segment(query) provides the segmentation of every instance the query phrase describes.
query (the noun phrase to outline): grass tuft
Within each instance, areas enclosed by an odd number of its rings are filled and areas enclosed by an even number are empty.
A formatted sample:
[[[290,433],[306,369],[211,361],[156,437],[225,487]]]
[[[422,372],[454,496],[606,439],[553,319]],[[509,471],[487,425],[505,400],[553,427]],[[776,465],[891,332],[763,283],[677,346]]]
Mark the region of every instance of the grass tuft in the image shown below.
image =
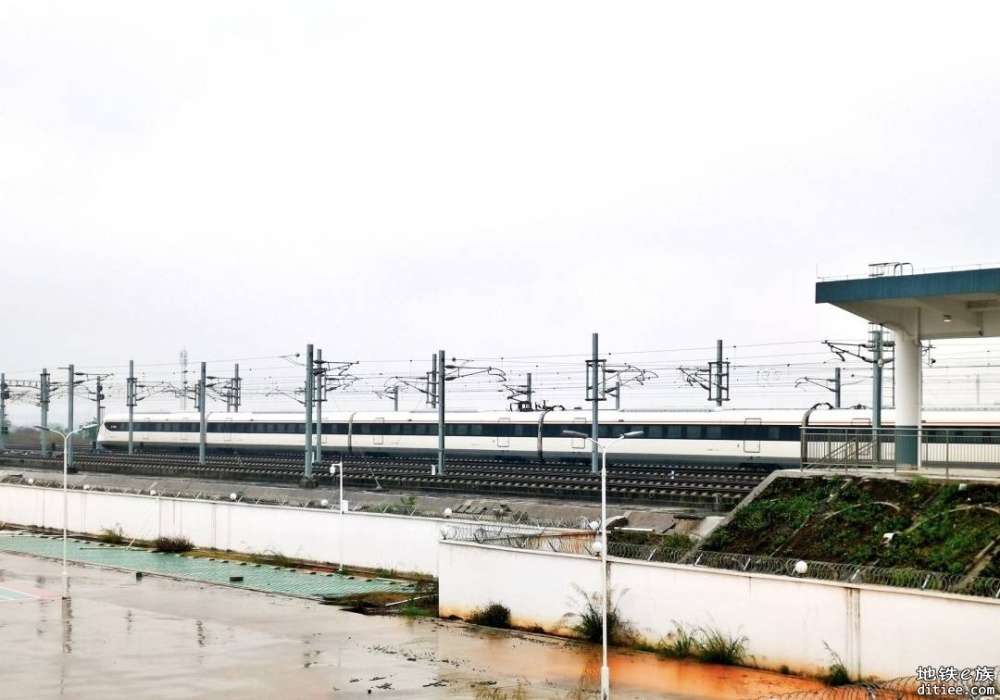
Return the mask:
[[[714,629],[698,627],[689,629],[679,623],[676,629],[663,640],[657,649],[658,653],[670,658],[695,658],[702,662],[729,665],[739,665],[746,659],[746,645],[748,640],[746,636],[735,637]]]
[[[174,553],[191,551],[194,547],[193,543],[187,538],[182,536],[163,536],[155,539],[152,544],[155,551],[160,552]]]
[[[97,538],[98,541],[106,544],[115,545],[121,545],[126,543],[126,538],[123,530],[120,525],[116,525],[114,528],[108,527],[103,528]]]
[[[501,629],[511,629],[510,613],[510,609],[500,603],[494,602],[490,602],[487,606],[474,610],[470,617],[470,622],[474,624]]]
[[[580,586],[575,586],[579,600],[577,612],[564,616],[574,621],[571,627],[580,638],[595,643],[601,643],[603,639],[603,622],[601,593],[587,594]],[[628,645],[633,644],[637,636],[633,625],[622,617],[618,609],[620,598],[616,601],[609,590],[607,618],[608,630],[607,636],[610,645]]]

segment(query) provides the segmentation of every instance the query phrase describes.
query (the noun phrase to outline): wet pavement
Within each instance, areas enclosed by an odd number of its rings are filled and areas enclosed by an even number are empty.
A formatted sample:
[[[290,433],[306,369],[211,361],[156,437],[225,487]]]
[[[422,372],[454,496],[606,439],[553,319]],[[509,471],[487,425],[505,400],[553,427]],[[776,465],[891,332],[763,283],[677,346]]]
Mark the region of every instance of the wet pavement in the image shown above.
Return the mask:
[[[76,564],[69,565],[70,600],[60,599],[62,563],[0,550],[0,696],[6,700],[58,698],[238,698],[248,700],[276,698],[443,698],[512,697],[520,687],[523,698],[595,698],[600,660],[600,648],[538,635],[501,632],[432,619],[362,616],[311,600],[210,584]],[[614,652],[609,660],[614,698],[741,698],[820,687],[818,683],[768,673],[664,660],[642,652]]]

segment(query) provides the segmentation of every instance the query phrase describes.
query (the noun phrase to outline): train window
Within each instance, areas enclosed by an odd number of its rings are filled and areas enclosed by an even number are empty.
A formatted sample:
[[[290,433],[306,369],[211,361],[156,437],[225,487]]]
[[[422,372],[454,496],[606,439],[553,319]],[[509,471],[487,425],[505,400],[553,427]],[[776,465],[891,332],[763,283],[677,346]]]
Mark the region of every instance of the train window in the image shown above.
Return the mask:
[[[659,425],[649,425],[646,433],[646,437],[653,439],[659,439],[663,438],[663,426]]]
[[[458,424],[454,427],[456,427],[456,435],[461,436],[468,436],[470,431],[469,430],[469,424]]]
[[[484,426],[481,424],[474,424],[470,426],[470,434],[478,437],[483,436],[484,430]]]
[[[682,436],[682,426],[678,425],[669,425],[665,426],[666,430],[666,435],[667,439],[680,439]]]
[[[717,425],[706,426],[706,438],[712,440],[722,440],[722,427]]]
[[[698,425],[685,425],[684,428],[684,439],[701,439],[702,435],[702,426]]]
[[[389,424],[389,434],[397,436],[401,434],[401,425],[397,423]]]

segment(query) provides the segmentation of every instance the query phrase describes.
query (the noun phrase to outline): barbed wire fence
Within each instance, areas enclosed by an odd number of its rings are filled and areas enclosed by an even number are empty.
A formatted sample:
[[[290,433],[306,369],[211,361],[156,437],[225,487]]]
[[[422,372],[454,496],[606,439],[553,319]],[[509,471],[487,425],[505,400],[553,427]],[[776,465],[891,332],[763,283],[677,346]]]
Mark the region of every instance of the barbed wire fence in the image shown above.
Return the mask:
[[[736,554],[639,544],[618,543],[611,541],[608,545],[608,555],[623,559],[672,564],[854,584],[870,584],[1000,599],[1000,578],[980,577],[907,568],[893,568],[804,560],[791,558]],[[528,549],[559,553],[597,555],[596,533],[583,529],[568,532],[529,528],[512,525],[500,526],[484,523],[480,525],[456,524],[451,526],[446,539],[474,542],[515,549]]]
[[[628,559],[692,565],[702,567],[850,583],[881,585],[924,590],[929,590],[1000,599],[1000,579],[930,571],[910,568],[893,568],[795,559],[791,558],[725,553],[702,550],[688,550],[654,546],[617,543],[609,543],[609,555]]]

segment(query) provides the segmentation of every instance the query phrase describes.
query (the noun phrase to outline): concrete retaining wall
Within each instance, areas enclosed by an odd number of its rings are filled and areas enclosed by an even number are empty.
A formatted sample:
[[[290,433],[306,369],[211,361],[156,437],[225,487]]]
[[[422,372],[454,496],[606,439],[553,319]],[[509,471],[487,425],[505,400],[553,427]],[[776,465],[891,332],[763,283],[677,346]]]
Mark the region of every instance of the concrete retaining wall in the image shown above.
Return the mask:
[[[891,678],[915,675],[918,666],[969,668],[979,665],[996,666],[1000,655],[1000,601],[866,585],[849,585],[804,579],[611,559],[609,588],[623,618],[635,624],[641,636],[655,643],[680,626],[699,627],[746,639],[748,653],[756,665],[777,670],[784,666],[801,673],[825,673],[838,655],[853,677]],[[508,606],[516,625],[561,632],[570,624],[564,616],[581,609],[580,587],[589,593],[600,592],[600,563],[591,557],[503,549],[463,542],[442,541],[439,562],[441,614],[467,618],[472,610],[494,601]]]
[[[342,514],[337,510],[176,498],[164,499],[146,494],[125,494],[95,491],[69,490],[68,495],[68,526],[70,531],[98,535],[106,528],[120,528],[126,537],[150,540],[160,536],[185,536],[197,546],[246,553],[272,553],[319,562],[344,562],[352,566],[436,575],[440,521],[434,519],[351,512]],[[0,484],[0,522],[61,530],[63,526],[63,490],[22,485]]]

